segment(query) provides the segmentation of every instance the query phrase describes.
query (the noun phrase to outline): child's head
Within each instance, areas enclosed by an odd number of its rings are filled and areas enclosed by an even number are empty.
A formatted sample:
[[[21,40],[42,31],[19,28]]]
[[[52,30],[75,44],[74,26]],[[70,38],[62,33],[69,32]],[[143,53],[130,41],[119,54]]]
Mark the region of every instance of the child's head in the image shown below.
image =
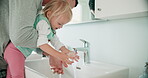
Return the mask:
[[[46,4],[43,10],[44,15],[47,17],[50,22],[53,29],[55,30],[61,28],[62,28],[62,26],[70,21],[72,17],[72,13],[71,8],[69,4],[66,0],[50,0],[52,1],[48,1],[50,2]]]
[[[69,3],[72,8],[77,6],[78,4],[78,0],[67,0],[68,3],[69,1]],[[51,0],[43,0],[42,4],[43,6],[49,2]]]

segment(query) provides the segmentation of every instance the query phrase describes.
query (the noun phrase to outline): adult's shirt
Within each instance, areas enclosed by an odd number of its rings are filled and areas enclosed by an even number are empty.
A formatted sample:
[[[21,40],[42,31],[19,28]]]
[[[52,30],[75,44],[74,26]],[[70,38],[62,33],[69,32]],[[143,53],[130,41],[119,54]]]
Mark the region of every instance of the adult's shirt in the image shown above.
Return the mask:
[[[42,7],[42,0],[0,0],[0,56],[3,53],[5,48],[9,41],[10,39],[15,46],[19,46],[31,48],[36,48],[37,46],[37,36],[38,38],[37,30],[33,28],[33,26],[36,16],[41,9]]]

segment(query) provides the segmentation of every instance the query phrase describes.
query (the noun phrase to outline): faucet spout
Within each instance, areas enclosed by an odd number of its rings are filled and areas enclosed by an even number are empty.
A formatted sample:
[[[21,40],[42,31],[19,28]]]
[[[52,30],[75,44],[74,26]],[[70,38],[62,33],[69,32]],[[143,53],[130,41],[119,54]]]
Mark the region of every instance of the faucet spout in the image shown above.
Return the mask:
[[[82,47],[73,48],[75,52],[76,51],[83,51],[84,53],[84,62],[85,64],[89,64],[90,62],[90,58],[89,54],[90,56],[89,52],[90,54],[90,49],[89,44],[90,46],[89,42],[86,41],[82,39],[79,40],[82,41],[84,46]]]

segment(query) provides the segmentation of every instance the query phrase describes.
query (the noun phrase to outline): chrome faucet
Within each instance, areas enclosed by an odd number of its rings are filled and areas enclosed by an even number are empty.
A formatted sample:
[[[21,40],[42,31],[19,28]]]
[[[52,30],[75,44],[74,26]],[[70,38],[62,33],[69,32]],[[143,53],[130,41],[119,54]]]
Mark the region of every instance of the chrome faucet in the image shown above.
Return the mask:
[[[90,48],[89,44],[90,46],[89,42],[86,41],[82,39],[79,40],[83,42],[83,47],[81,47],[73,48],[75,52],[79,51],[83,51],[84,53],[84,62],[85,64],[89,64],[90,62],[90,58],[89,54],[90,50]]]

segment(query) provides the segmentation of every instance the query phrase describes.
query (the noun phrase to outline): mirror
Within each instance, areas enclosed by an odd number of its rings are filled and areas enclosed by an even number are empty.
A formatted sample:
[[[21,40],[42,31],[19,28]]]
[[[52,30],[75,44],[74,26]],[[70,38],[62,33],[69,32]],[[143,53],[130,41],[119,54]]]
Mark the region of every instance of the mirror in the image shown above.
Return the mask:
[[[89,1],[93,2],[90,4],[92,5],[92,3],[94,3],[95,0],[78,0],[78,4],[77,7],[73,8],[72,10],[73,14],[73,18],[72,19],[68,24],[72,24],[83,23],[93,21],[92,18],[93,20],[94,16],[90,9],[89,5]],[[95,7],[94,5],[93,7]]]

